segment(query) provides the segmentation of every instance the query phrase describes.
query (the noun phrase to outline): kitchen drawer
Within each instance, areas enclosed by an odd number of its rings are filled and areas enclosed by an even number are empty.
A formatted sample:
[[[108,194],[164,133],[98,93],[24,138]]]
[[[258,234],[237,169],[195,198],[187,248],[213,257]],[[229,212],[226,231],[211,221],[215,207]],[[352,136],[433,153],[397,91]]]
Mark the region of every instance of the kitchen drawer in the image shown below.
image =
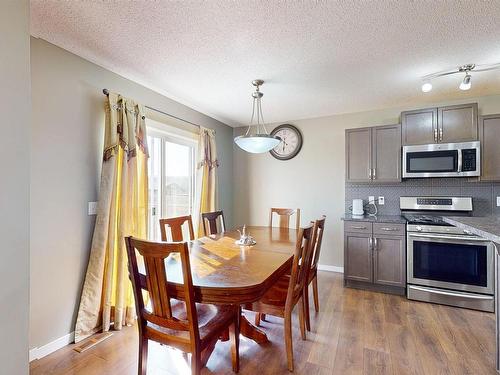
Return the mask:
[[[404,236],[405,234],[405,224],[385,223],[374,223],[373,226],[373,233],[376,235],[391,235]]]
[[[345,221],[344,224],[344,230],[345,232],[356,233],[362,233],[371,234],[372,232],[372,223],[370,222],[356,221]]]

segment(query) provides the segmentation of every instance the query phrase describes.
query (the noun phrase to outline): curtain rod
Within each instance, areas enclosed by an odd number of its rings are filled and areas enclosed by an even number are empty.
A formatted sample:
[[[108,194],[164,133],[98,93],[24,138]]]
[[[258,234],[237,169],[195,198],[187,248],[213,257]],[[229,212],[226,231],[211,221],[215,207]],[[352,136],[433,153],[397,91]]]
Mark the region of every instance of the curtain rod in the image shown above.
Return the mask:
[[[176,119],[190,124],[199,128],[201,128],[201,126],[197,124],[181,118],[171,114],[167,113],[163,111],[146,105],[145,108],[146,108],[165,115]],[[104,95],[109,96],[109,90],[105,88],[102,91]]]

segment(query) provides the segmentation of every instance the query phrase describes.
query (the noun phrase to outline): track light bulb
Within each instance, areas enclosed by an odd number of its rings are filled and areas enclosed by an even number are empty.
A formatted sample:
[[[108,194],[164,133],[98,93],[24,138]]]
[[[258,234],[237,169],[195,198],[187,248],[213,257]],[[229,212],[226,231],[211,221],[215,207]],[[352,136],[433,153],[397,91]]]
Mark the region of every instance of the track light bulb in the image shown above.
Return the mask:
[[[467,72],[463,80],[459,86],[460,90],[466,91],[470,89],[471,87],[471,75],[468,73]]]
[[[432,83],[429,81],[425,81],[422,85],[422,91],[426,93],[426,92],[430,92],[432,89]]]

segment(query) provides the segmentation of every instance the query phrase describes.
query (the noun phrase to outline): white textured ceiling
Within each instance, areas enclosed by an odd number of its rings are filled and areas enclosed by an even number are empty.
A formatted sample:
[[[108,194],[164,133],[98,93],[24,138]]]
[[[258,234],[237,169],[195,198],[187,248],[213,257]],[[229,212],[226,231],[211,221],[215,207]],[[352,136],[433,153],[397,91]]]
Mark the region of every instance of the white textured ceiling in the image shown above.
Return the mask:
[[[248,123],[251,110],[251,80],[258,77],[267,81],[264,85],[263,111],[266,122],[276,122],[350,112],[428,103],[432,101],[500,93],[500,71],[473,74],[472,88],[468,93],[457,90],[460,76],[436,79],[433,92],[425,94],[420,91],[420,76],[468,63],[484,64],[500,62],[500,1],[388,1],[277,1],[76,1],[31,0],[31,33],[113,71],[234,126]]]

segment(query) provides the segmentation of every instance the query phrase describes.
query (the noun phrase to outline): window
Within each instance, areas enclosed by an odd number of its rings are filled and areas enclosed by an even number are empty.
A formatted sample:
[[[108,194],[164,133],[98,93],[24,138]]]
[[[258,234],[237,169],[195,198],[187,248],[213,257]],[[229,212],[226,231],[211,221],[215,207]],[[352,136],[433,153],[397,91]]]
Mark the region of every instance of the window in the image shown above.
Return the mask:
[[[148,236],[150,240],[160,240],[161,236],[159,224],[159,219],[178,216],[189,215],[193,213],[195,189],[195,159],[197,142],[193,139],[158,129],[158,124],[151,120],[147,120],[149,157],[148,164],[149,182],[149,231]]]

